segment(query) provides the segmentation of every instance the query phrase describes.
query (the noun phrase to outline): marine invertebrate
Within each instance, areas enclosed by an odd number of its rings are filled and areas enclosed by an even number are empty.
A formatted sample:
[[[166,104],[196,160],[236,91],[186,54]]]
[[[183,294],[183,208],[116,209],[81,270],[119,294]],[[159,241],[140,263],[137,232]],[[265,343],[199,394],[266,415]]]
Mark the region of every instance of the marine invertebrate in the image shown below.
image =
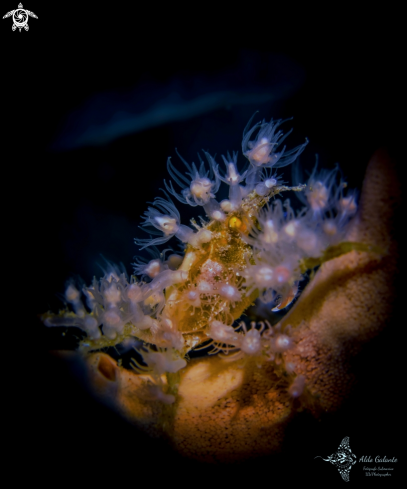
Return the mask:
[[[183,189],[186,204],[203,207],[209,220],[191,228],[181,225],[179,212],[170,198],[158,198],[145,214],[143,226],[153,227],[162,237],[135,241],[144,248],[167,241],[175,235],[186,245],[183,261],[170,268],[158,263],[145,281],[129,278],[112,267],[101,280],[83,289],[88,305],[87,311],[74,284],[67,285],[66,298],[75,310],[43,315],[47,326],[77,326],[87,333],[79,347],[101,396],[111,396],[120,412],[150,433],[169,435],[176,447],[183,453],[212,460],[229,460],[271,452],[280,446],[285,426],[294,415],[299,403],[314,413],[335,408],[346,393],[336,388],[351,379],[345,365],[347,356],[356,353],[361,341],[376,334],[382,325],[350,313],[365,305],[366,273],[393,274],[394,266],[388,256],[390,244],[369,222],[370,213],[383,214],[383,209],[377,209],[378,201],[370,197],[375,191],[375,177],[369,179],[361,211],[357,216],[354,194],[344,196],[344,185],[338,173],[312,175],[312,184],[287,187],[265,171],[290,163],[305,149],[302,145],[286,153],[275,151],[284,136],[275,130],[281,122],[262,122],[244,133],[243,150],[249,161],[249,169],[238,170],[236,155],[225,157],[226,175],[222,176],[214,159],[208,156],[212,172],[191,168],[191,186]],[[322,265],[291,312],[276,327],[263,322],[233,325],[258,297],[271,307],[287,305],[294,297],[304,273]],[[147,345],[137,351],[143,360],[135,361],[135,372],[124,369],[101,350],[118,344],[135,337]],[[294,213],[289,203],[271,199],[283,191],[305,191],[305,209]],[[188,352],[209,344],[223,355],[205,357],[186,362]],[[230,186],[229,198],[219,204],[211,192],[219,187],[219,180]],[[261,426],[265,434],[259,443],[257,435]],[[323,374],[328,365],[332,372],[329,379]],[[103,375],[107,371],[114,371],[113,380]],[[257,129],[258,134],[254,141],[249,141]],[[225,445],[225,429],[230,439]],[[375,310],[379,318],[384,310]],[[378,264],[387,261],[383,270]]]

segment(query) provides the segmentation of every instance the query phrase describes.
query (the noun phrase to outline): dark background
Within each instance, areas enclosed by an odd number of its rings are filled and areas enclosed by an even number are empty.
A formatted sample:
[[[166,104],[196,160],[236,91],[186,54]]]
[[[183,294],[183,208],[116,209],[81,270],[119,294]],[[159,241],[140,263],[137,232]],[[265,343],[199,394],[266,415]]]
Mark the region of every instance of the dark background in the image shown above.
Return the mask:
[[[397,457],[396,471],[401,477],[404,449],[399,445],[400,431],[405,424],[400,412],[402,395],[400,323],[391,318],[387,332],[373,344],[356,367],[362,374],[362,382],[342,411],[319,422],[302,415],[289,429],[283,454],[236,468],[208,468],[180,458],[169,449],[145,438],[113,413],[90,398],[65,365],[47,351],[66,347],[60,332],[43,327],[37,316],[47,310],[58,310],[66,279],[78,275],[88,282],[100,272],[101,257],[126,266],[128,273],[137,250],[132,240],[143,233],[137,227],[147,202],[153,200],[167,175],[165,166],[168,155],[176,162],[175,146],[188,161],[197,161],[196,154],[202,148],[218,155],[240,148],[242,130],[252,114],[259,109],[258,119],[295,117],[286,126],[295,128],[287,143],[292,147],[307,138],[311,141],[301,158],[302,166],[312,170],[317,152],[322,168],[339,163],[351,187],[360,187],[367,162],[375,150],[383,145],[401,162],[403,80],[401,73],[403,58],[396,11],[347,11],[340,5],[329,10],[262,10],[261,6],[248,7],[239,19],[199,5],[196,11],[175,11],[173,7],[145,9],[139,6],[112,5],[108,10],[95,3],[75,8],[71,3],[45,7],[41,2],[23,4],[39,17],[29,21],[30,31],[12,32],[10,18],[1,22],[2,92],[3,97],[2,132],[3,233],[5,309],[10,340],[4,341],[7,419],[14,433],[9,445],[12,462],[26,461],[27,472],[44,481],[79,477],[78,469],[84,466],[89,479],[113,476],[119,484],[145,478],[195,482],[189,472],[232,479],[246,473],[270,481],[297,482],[311,479],[317,484],[344,483],[333,466],[313,456],[333,454],[344,436],[350,436],[352,450],[357,456],[378,454]],[[370,486],[378,481],[365,478],[359,463],[351,472],[351,478]],[[104,126],[104,131],[95,129],[92,142],[79,144],[82,133],[90,126]],[[111,117],[124,120],[120,134],[112,135]],[[2,2],[3,14],[17,6],[10,2]],[[126,134],[133,120],[137,120],[137,132]],[[179,105],[179,111],[167,110],[168,100]],[[212,105],[201,97],[212,93]],[[396,483],[396,474],[385,483]]]

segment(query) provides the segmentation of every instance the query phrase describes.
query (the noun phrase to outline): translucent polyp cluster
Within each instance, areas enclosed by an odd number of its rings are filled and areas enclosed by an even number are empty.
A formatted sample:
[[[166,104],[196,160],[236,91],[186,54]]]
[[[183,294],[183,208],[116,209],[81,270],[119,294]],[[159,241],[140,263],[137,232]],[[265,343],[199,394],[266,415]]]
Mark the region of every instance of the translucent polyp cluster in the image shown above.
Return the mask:
[[[279,128],[284,121],[260,122],[244,129],[242,147],[247,164],[239,164],[237,151],[222,157],[224,166],[220,169],[214,157],[205,152],[205,162],[201,158],[199,167],[182,160],[187,170],[185,174],[168,161],[168,170],[172,180],[165,182],[165,196],[156,198],[143,217],[142,228],[151,238],[136,238],[135,243],[150,253],[150,259],[137,258],[131,277],[111,264],[99,281],[95,278],[89,287],[78,288],[72,281],[67,284],[65,295],[67,307],[58,314],[47,313],[42,316],[46,326],[79,327],[85,334],[78,347],[83,355],[134,340],[145,345],[138,349],[133,365],[136,372],[149,378],[150,398],[169,404],[176,400],[175,375],[186,366],[189,351],[211,346],[209,354],[220,353],[225,360],[242,361],[253,357],[258,363],[273,362],[278,370],[291,377],[291,393],[294,398],[300,396],[305,387],[303,378],[296,375],[291,365],[285,365],[285,353],[292,348],[291,328],[272,327],[260,316],[248,326],[239,318],[259,298],[271,308],[284,309],[296,296],[299,283],[306,272],[330,257],[342,254],[344,237],[347,227],[356,209],[355,193],[345,194],[345,185],[338,170],[327,172],[314,170],[308,183],[292,187],[284,186],[274,169],[293,163],[304,149],[308,141],[292,150],[278,149],[285,136]],[[177,208],[172,197],[184,205],[196,207],[207,216],[199,222],[191,221],[192,227],[181,223],[182,212]],[[276,196],[286,191],[296,191],[304,204],[303,209],[295,213],[287,199],[284,203]],[[161,252],[156,246],[166,243],[175,237],[183,243],[184,253],[175,253],[168,246]],[[228,199],[219,201],[216,196],[222,184],[229,187]]]

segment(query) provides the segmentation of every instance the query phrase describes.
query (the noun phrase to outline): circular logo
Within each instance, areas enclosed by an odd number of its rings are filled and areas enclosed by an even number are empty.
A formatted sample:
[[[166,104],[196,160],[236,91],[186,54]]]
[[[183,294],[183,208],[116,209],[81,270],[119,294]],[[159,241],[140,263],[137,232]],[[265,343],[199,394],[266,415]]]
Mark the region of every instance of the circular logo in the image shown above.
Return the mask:
[[[14,11],[13,16],[13,20],[16,26],[17,27],[21,29],[23,27],[27,24],[28,20],[28,15],[25,9],[18,9]]]

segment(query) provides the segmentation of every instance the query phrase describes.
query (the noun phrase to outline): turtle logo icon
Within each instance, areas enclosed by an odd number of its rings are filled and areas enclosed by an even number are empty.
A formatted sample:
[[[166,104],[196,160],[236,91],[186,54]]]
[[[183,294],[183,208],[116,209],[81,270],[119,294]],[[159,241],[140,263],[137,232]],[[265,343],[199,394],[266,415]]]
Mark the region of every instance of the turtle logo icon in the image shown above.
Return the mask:
[[[3,16],[3,19],[12,16],[13,22],[12,30],[14,31],[18,28],[20,32],[23,27],[27,31],[29,30],[28,23],[28,16],[38,19],[38,17],[32,12],[23,8],[23,4],[19,3],[18,8],[15,10],[10,11]]]

